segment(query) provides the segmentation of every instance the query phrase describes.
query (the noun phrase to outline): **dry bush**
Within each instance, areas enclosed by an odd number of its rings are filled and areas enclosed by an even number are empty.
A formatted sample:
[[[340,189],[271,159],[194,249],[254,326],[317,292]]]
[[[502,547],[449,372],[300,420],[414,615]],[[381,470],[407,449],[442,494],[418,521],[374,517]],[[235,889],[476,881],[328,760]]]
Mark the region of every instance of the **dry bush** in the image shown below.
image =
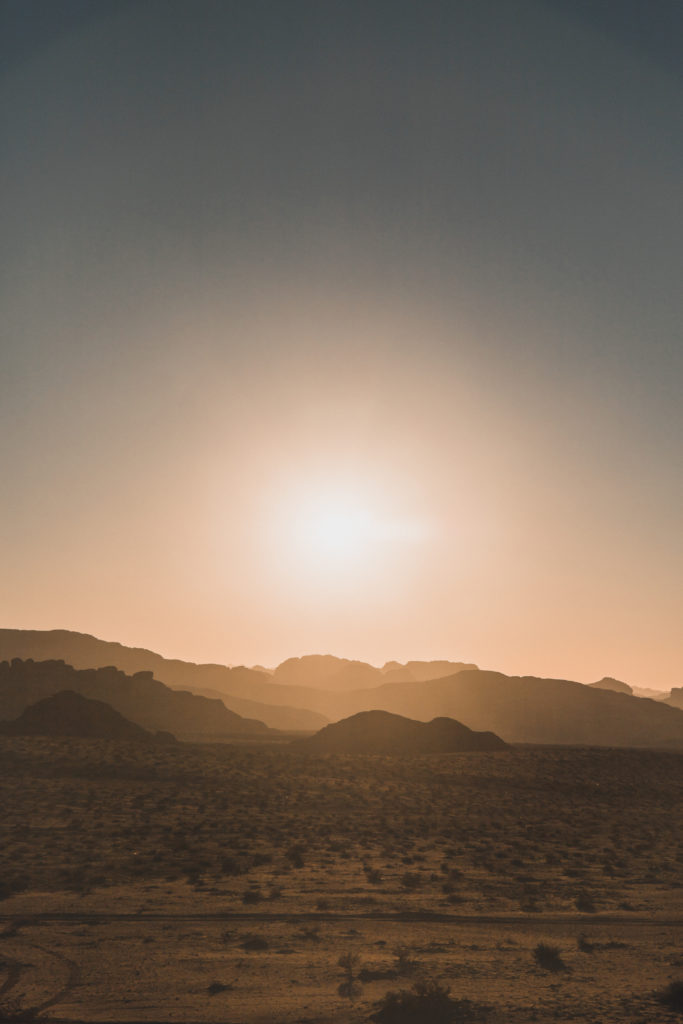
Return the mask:
[[[662,1005],[679,1014],[683,1014],[683,980],[677,980],[671,982],[665,989],[657,994],[657,999]]]
[[[534,958],[537,964],[544,969],[553,972],[558,972],[567,970],[567,966],[562,959],[559,947],[540,942],[535,948],[533,952]]]
[[[416,983],[410,991],[402,990],[397,992],[393,991],[386,994],[375,1013],[371,1015],[371,1020],[379,1024],[467,1024],[485,1019],[488,1013],[488,1008],[465,999],[455,1000],[450,997],[450,989],[432,980],[423,980]]]

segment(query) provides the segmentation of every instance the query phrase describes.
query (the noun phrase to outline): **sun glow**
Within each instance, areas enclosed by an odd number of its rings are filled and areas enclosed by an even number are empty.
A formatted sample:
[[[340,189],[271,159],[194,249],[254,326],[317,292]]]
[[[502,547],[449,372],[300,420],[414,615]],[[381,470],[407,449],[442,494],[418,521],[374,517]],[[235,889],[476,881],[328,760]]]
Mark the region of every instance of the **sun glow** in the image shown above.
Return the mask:
[[[312,579],[323,577],[340,581],[345,578],[360,584],[374,578],[385,578],[388,564],[398,560],[425,537],[426,527],[424,523],[402,516],[385,495],[372,488],[331,486],[317,492],[302,488],[289,506],[281,522],[282,538],[295,564],[298,577],[308,576]]]
[[[299,524],[299,540],[314,559],[334,563],[339,563],[369,555],[375,543],[380,542],[382,530],[380,521],[370,508],[349,500],[339,503],[327,499],[304,511]]]

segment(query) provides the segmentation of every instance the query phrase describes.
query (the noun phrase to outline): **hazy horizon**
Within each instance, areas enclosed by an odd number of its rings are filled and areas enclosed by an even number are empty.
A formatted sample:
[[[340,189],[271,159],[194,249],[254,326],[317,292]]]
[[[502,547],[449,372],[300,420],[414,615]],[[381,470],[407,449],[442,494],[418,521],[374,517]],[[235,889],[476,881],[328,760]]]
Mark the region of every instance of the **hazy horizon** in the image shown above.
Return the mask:
[[[381,666],[387,660],[453,659],[512,674],[594,681],[606,676],[661,690],[681,685],[683,356],[681,71],[678,56],[683,14],[678,5],[548,0],[412,3],[140,2],[28,1],[1,5],[0,123],[3,127],[0,397],[5,552],[0,622],[6,628],[69,629],[190,661],[272,666],[289,657],[325,652]]]

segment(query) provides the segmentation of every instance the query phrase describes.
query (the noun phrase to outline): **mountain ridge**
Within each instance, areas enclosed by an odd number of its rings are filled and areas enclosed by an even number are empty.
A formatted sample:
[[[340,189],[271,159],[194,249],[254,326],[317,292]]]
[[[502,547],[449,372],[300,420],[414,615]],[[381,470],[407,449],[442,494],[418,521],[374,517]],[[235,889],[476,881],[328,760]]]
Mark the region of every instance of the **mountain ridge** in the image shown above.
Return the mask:
[[[184,739],[216,739],[229,736],[267,736],[273,731],[258,720],[245,719],[226,708],[221,701],[170,688],[147,672],[139,672],[130,676],[113,666],[97,668],[77,669],[60,660],[37,661],[15,658],[10,662],[0,661],[0,718],[15,718],[34,702],[64,690],[72,690],[86,697],[104,702],[132,722],[152,732],[165,731]]]
[[[168,744],[177,742],[176,737],[165,731],[152,732],[131,721],[114,709],[106,702],[86,697],[72,690],[61,690],[27,706],[16,719],[0,721],[0,735],[25,736],[66,737]]]

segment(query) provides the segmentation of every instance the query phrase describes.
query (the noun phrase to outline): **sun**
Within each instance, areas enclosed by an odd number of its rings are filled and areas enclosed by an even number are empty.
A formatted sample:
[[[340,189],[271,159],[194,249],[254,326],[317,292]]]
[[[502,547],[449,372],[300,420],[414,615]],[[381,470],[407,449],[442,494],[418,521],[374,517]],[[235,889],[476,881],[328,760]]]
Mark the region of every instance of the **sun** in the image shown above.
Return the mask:
[[[371,509],[348,499],[339,503],[324,501],[310,509],[302,515],[301,528],[302,539],[313,557],[331,562],[339,562],[370,553],[374,541],[378,540],[380,523]]]
[[[290,477],[273,495],[264,508],[264,526],[257,535],[267,539],[268,571],[290,588],[295,585],[294,595],[313,591],[322,599],[332,593],[346,593],[348,588],[389,586],[399,566],[403,578],[428,536],[425,519],[404,503],[400,494],[392,502],[392,496],[375,481],[327,480],[312,473],[309,479]]]

